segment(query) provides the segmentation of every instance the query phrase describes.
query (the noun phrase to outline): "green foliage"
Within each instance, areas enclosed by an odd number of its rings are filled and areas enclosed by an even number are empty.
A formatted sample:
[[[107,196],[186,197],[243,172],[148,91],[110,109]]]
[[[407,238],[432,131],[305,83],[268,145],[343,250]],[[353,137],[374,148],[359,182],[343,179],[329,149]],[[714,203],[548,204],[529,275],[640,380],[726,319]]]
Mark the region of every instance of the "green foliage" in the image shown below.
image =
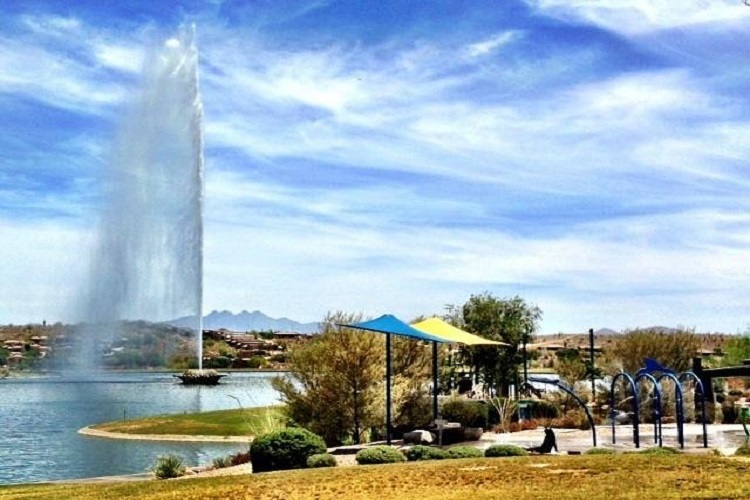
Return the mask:
[[[287,361],[287,354],[285,353],[276,353],[270,357],[270,361],[278,363],[286,363]]]
[[[559,417],[561,412],[558,405],[551,401],[540,399],[534,399],[528,402],[532,419],[554,419]]]
[[[484,453],[481,449],[471,446],[456,446],[447,450],[447,458],[453,459],[466,458],[472,458],[483,457]]]
[[[596,447],[594,448],[590,448],[585,451],[584,452],[585,455],[614,455],[615,451],[611,449],[607,448],[604,448]]]
[[[517,372],[523,360],[521,344],[531,342],[533,333],[537,330],[543,313],[536,305],[528,304],[518,296],[508,299],[498,299],[487,292],[480,295],[472,295],[460,310],[460,318],[452,318],[456,325],[482,337],[507,343],[509,346],[501,349],[478,346],[472,348],[472,365],[489,388],[507,393],[507,388],[515,382]],[[458,308],[449,306],[449,311],[457,312]]]
[[[528,455],[527,451],[519,446],[509,445],[493,445],[485,450],[484,456],[489,458],[490,457],[503,457],[520,456],[524,456]]]
[[[701,348],[701,342],[699,338],[694,332],[687,330],[679,330],[672,333],[666,333],[648,329],[637,329],[626,333],[618,338],[612,350],[613,355],[620,360],[623,370],[630,373],[635,373],[644,366],[644,360],[648,357],[656,359],[661,365],[677,372],[682,372],[690,369],[692,365],[692,359]]]
[[[750,359],[750,335],[746,334],[730,338],[724,345],[724,355],[721,361],[722,366],[735,366],[742,365],[745,359]]]
[[[232,456],[225,456],[223,457],[217,457],[213,459],[212,464],[212,468],[217,469],[226,468],[232,466]]]
[[[311,455],[307,460],[307,467],[311,468],[334,467],[338,465],[336,459],[333,455],[326,453]]]
[[[357,453],[355,458],[358,464],[363,465],[394,463],[402,462],[406,461],[406,457],[398,450],[388,446],[375,446],[361,450]]]
[[[385,376],[384,335],[339,327],[338,324],[351,324],[362,320],[361,315],[328,314],[322,324],[322,333],[313,337],[310,341],[292,346],[288,353],[289,375],[273,380],[273,387],[280,393],[290,420],[322,436],[330,446],[338,445],[353,435],[358,442],[366,437],[368,429],[379,426],[384,421],[383,386]],[[397,425],[420,427],[429,422],[430,409],[427,388],[431,370],[429,350],[421,343],[408,339],[395,338],[392,344],[393,421]]]
[[[587,364],[583,359],[579,350],[574,348],[565,348],[556,352],[557,361],[555,369],[559,376],[571,386],[576,382],[584,379],[587,374]]]
[[[251,443],[250,454],[254,472],[264,472],[269,471],[302,468],[307,466],[307,460],[310,456],[326,452],[326,445],[321,437],[301,428],[288,428],[260,436]]]
[[[234,360],[232,358],[224,356],[217,356],[208,359],[204,361],[204,368],[209,369],[221,369],[230,368],[232,365]]]
[[[169,479],[184,476],[187,470],[182,458],[176,455],[168,454],[170,455],[163,455],[158,457],[152,471],[155,475],[157,479]]]
[[[255,355],[251,357],[247,362],[247,367],[253,369],[257,369],[265,367],[269,363],[264,357]]]
[[[412,461],[433,460],[446,458],[446,452],[438,448],[428,447],[430,446],[417,445],[408,449],[403,452],[408,461]]]
[[[441,414],[444,419],[450,422],[458,422],[464,427],[482,428],[486,429],[488,425],[489,406],[485,403],[481,401],[470,400],[462,398],[452,398],[442,403]]]
[[[735,457],[736,456],[750,456],[750,442],[746,441],[734,452]]]

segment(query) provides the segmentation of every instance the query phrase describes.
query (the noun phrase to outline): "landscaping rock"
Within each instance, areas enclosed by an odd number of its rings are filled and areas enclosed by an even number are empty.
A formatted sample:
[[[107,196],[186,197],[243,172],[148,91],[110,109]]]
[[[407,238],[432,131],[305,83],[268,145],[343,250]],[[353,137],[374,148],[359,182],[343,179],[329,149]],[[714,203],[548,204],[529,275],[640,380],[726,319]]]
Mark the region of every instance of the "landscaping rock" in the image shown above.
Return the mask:
[[[418,445],[423,444],[430,444],[434,442],[435,438],[433,434],[428,431],[424,430],[415,430],[410,432],[404,433],[403,438],[404,444],[414,444]]]

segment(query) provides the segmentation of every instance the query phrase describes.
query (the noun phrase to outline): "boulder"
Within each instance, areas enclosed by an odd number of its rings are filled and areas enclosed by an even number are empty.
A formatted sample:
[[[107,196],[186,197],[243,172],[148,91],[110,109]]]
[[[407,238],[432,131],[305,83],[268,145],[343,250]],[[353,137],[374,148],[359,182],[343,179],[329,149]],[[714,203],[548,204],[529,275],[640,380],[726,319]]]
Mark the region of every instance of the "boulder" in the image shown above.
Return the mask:
[[[477,428],[470,427],[466,427],[464,430],[464,439],[467,441],[476,441],[480,440],[483,434],[483,430],[481,427]]]
[[[419,445],[421,444],[428,445],[434,442],[434,435],[428,431],[424,430],[416,430],[404,433],[403,438],[404,444],[412,444]]]

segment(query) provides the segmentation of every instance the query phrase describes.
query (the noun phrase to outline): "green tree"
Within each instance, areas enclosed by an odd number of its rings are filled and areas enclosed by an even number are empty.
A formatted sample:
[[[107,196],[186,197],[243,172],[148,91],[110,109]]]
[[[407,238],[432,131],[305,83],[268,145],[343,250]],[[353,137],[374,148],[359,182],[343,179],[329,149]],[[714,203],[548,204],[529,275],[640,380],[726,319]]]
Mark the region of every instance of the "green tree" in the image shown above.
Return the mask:
[[[321,333],[308,341],[290,348],[288,355],[289,375],[275,378],[272,386],[281,393],[288,417],[295,423],[323,437],[329,445],[336,445],[352,436],[356,441],[365,437],[369,428],[382,426],[384,420],[385,342],[382,334],[339,327],[340,324],[351,324],[362,320],[361,315],[338,313],[327,315],[322,324]],[[394,338],[392,344],[393,419],[395,424],[413,422],[429,411],[429,397],[426,389],[430,371],[429,349],[420,342],[406,339]]]
[[[627,332],[618,338],[612,350],[613,356],[618,359],[622,369],[629,373],[636,373],[639,369],[644,367],[646,357],[654,358],[663,366],[678,372],[689,370],[692,365],[692,358],[697,354],[701,347],[701,340],[693,331],[685,329],[679,329],[673,332],[667,332],[650,329],[637,329]]]
[[[743,335],[731,338],[725,343],[724,350],[725,354],[720,363],[724,366],[735,366],[742,365],[745,359],[750,359],[750,334],[746,333]]]
[[[580,351],[575,348],[566,348],[556,351],[557,362],[555,370],[559,376],[571,386],[580,380],[587,376],[588,372],[587,368],[591,361],[582,359]]]
[[[472,349],[472,363],[476,370],[476,374],[492,392],[508,395],[508,387],[516,382],[517,372],[522,362],[522,344],[531,342],[542,318],[542,310],[518,296],[508,299],[498,299],[488,292],[478,295],[472,295],[461,309],[461,315],[457,325],[470,332],[488,339],[506,342],[509,346],[500,348],[493,346],[477,346]],[[453,313],[455,322],[457,308],[449,305],[448,311]]]

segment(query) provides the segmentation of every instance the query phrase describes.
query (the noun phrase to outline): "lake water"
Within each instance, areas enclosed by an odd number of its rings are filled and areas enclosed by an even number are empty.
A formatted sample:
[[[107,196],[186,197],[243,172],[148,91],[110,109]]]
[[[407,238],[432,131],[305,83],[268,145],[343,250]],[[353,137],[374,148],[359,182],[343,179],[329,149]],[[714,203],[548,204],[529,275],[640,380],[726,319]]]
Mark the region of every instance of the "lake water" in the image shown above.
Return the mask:
[[[0,484],[20,483],[140,473],[148,471],[160,454],[173,453],[182,456],[189,465],[208,464],[216,457],[247,450],[248,445],[240,443],[174,443],[116,440],[88,437],[76,433],[81,427],[103,422],[172,413],[186,413],[237,408],[239,404],[246,408],[278,403],[278,395],[269,382],[276,374],[260,373],[233,373],[223,379],[223,383],[214,387],[182,386],[168,373],[97,373],[88,378],[0,379]]]

